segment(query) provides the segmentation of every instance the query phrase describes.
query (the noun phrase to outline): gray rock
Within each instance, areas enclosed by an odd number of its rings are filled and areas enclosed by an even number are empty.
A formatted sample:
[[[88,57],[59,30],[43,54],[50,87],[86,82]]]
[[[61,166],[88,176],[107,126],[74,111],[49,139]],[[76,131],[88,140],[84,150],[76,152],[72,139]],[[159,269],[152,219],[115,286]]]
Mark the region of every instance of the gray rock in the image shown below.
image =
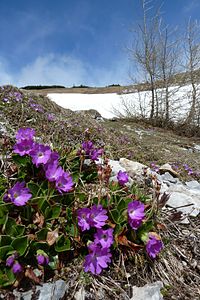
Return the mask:
[[[27,300],[31,300],[34,296],[34,294],[36,294],[38,298],[35,299],[42,300],[59,300],[63,298],[68,288],[68,287],[67,283],[63,280],[57,280],[56,282],[50,283],[46,283],[41,286],[37,286],[35,292],[31,290],[31,291],[26,292],[22,292],[14,291],[13,293],[15,296],[15,300],[22,300],[20,299]]]
[[[160,289],[163,288],[163,284],[161,281],[157,281],[157,282],[150,284],[146,284],[146,285],[142,287],[138,287],[134,286],[133,289],[133,295],[131,299],[132,300],[162,300],[163,298],[160,292]]]
[[[194,145],[194,150],[198,151],[199,153],[200,151],[200,145]]]
[[[184,214],[189,215],[195,217],[199,214],[200,210],[200,191],[196,190],[189,189],[183,185],[171,185],[165,192],[170,193],[170,197],[167,203],[167,205],[171,207],[176,208]]]
[[[119,161],[111,160],[109,160],[109,165],[111,166],[112,172],[112,176],[116,176],[120,170],[124,172],[127,170],[121,165]]]
[[[200,191],[200,185],[198,181],[194,180],[191,181],[187,182],[186,183],[187,187],[191,189],[196,189]]]
[[[165,182],[174,183],[174,184],[178,183],[178,178],[173,177],[169,172],[167,172],[165,173],[160,176],[161,180],[161,181]]]
[[[81,288],[75,293],[74,298],[77,300],[85,300],[85,294],[86,296],[85,290],[83,286],[81,286]]]

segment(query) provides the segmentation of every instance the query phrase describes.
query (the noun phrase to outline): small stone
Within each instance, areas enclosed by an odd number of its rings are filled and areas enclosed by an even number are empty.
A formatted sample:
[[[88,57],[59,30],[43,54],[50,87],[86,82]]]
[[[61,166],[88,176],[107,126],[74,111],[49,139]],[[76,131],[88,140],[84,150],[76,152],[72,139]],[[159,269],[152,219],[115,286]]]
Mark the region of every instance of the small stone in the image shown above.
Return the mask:
[[[162,300],[163,298],[162,293],[161,295],[160,289],[163,288],[163,284],[161,281],[157,281],[157,282],[149,284],[144,285],[146,286],[140,287],[133,286],[133,290],[132,298],[129,300]]]
[[[168,172],[173,176],[178,177],[179,175],[171,166],[169,163],[167,163],[163,165],[159,168],[160,173],[162,174],[166,172]]]

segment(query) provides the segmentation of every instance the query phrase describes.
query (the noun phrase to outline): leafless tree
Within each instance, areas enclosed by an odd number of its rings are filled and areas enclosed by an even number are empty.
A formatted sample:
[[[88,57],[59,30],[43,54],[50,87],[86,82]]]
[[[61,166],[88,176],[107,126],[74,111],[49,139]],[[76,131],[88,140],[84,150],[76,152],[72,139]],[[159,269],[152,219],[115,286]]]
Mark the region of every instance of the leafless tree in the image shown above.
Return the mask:
[[[179,61],[180,53],[180,39],[177,35],[176,29],[170,30],[169,26],[162,26],[162,19],[160,19],[159,36],[159,40],[157,48],[157,82],[160,82],[160,88],[157,92],[157,110],[156,117],[162,118],[164,123],[167,125],[170,120],[170,111],[172,100],[179,89],[179,87],[174,87],[170,89],[170,88],[174,83],[174,79],[177,73],[179,72],[178,67],[180,65]]]
[[[199,125],[199,112],[200,102],[199,95],[200,97],[199,84],[199,78],[198,80],[200,65],[200,24],[196,21],[191,21],[191,19],[190,19],[187,26],[185,41],[185,65],[186,75],[191,85],[191,92],[190,107],[186,122],[189,125]]]
[[[142,7],[143,17],[141,24],[138,24],[137,32],[137,36],[134,44],[131,50],[132,56],[134,60],[140,68],[144,75],[145,80],[147,84],[149,84],[151,92],[151,102],[150,119],[153,119],[155,117],[156,103],[156,76],[157,54],[158,32],[160,15],[158,10],[155,15],[151,16],[151,13],[153,9],[153,6],[151,6],[152,1],[141,0]]]

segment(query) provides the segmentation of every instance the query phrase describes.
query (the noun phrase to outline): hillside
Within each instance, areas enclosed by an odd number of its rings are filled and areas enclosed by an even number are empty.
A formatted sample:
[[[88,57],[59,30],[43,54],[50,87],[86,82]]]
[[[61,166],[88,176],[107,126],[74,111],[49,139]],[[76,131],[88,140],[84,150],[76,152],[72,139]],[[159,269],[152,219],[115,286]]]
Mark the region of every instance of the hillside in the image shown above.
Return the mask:
[[[103,176],[110,176],[107,160],[118,160],[123,157],[143,164],[148,167],[157,168],[166,163],[170,163],[177,172],[180,182],[192,180],[200,181],[200,139],[181,136],[177,135],[171,130],[157,128],[138,121],[119,119],[112,120],[102,119],[96,119],[91,111],[82,111],[76,112],[62,108],[44,96],[49,93],[49,90],[31,91],[23,91],[11,86],[2,86],[0,92],[0,177],[1,205],[7,205],[3,201],[6,189],[11,186],[18,178],[28,181],[33,193],[37,189],[36,202],[27,207],[34,210],[43,196],[50,205],[56,206],[55,215],[51,218],[51,212],[47,207],[43,208],[43,201],[34,221],[30,226],[28,236],[33,244],[38,229],[43,238],[45,229],[51,230],[53,242],[52,246],[55,242],[53,228],[59,224],[60,231],[67,227],[68,221],[72,219],[74,224],[74,212],[78,205],[89,205],[93,198],[109,206],[109,199],[115,199],[115,205],[113,209],[116,213],[115,206],[122,202],[120,197],[130,200],[130,197],[141,197],[146,203],[146,209],[150,211],[148,227],[155,223],[157,231],[161,235],[166,246],[164,252],[155,263],[142,253],[143,249],[137,238],[133,237],[134,243],[129,245],[125,235],[128,227],[125,226],[118,236],[119,248],[114,248],[113,263],[111,267],[103,271],[103,276],[95,276],[82,272],[82,261],[86,251],[84,245],[87,235],[78,235],[75,229],[70,230],[70,240],[74,248],[69,251],[62,252],[63,248],[69,250],[66,244],[57,245],[59,255],[55,257],[55,249],[48,255],[61,259],[54,274],[51,268],[44,276],[44,267],[37,269],[43,274],[39,280],[29,271],[26,277],[33,281],[27,286],[31,287],[44,280],[63,278],[70,283],[66,299],[73,299],[77,287],[85,288],[87,295],[95,295],[98,290],[99,299],[132,299],[131,285],[136,285],[142,286],[146,283],[162,280],[164,284],[162,292],[165,299],[192,299],[197,300],[199,296],[198,286],[200,282],[199,271],[200,256],[199,251],[199,218],[189,217],[190,224],[181,224],[178,214],[174,214],[174,220],[170,219],[167,209],[160,213],[153,211],[155,203],[148,202],[156,192],[149,181],[144,184],[142,177],[135,181],[135,185],[130,195],[129,189],[105,184],[101,176],[103,171],[100,167],[97,172],[93,163],[91,168],[86,164],[83,169],[82,160],[81,143],[88,138],[99,148],[105,151],[107,173]],[[42,183],[37,191],[42,175],[42,169],[38,170],[34,166],[30,167],[30,161],[12,154],[17,129],[27,127],[34,129],[37,142],[49,145],[61,155],[60,163],[72,172],[76,187],[69,195],[52,194],[56,201],[51,199],[51,182],[46,185]],[[25,209],[18,207],[9,211],[13,219],[17,220],[18,231],[21,228]],[[0,227],[2,231],[12,233],[3,223],[5,212],[0,210]],[[108,88],[99,88],[98,93],[107,93],[122,88],[120,87],[112,87]],[[118,229],[120,222],[114,225],[114,221],[108,224]],[[64,205],[61,212],[57,204],[63,201]],[[63,89],[71,93],[78,91],[75,89]],[[70,212],[68,205],[72,200],[73,208]],[[43,215],[48,215],[46,227]],[[41,237],[40,246],[44,244],[45,240]],[[102,197],[97,196],[98,189],[100,189]],[[6,292],[2,290],[1,298],[5,296]],[[18,214],[18,208],[22,215],[22,219]],[[64,92],[56,89],[52,92]],[[18,278],[17,285],[20,285],[20,278]],[[28,266],[33,261],[27,261]],[[3,280],[0,271],[1,284]],[[27,174],[24,172],[28,165]],[[4,250],[0,255],[6,254]],[[81,161],[79,166],[79,156]],[[98,175],[100,179],[99,185]],[[31,213],[31,209],[27,214]]]

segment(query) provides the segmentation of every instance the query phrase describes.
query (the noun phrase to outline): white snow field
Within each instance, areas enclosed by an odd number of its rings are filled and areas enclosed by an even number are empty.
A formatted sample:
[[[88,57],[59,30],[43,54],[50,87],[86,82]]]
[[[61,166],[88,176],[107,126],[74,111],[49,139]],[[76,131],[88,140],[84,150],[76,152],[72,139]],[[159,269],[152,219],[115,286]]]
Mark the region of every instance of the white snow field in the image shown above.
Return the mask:
[[[142,91],[144,92],[136,93],[138,92],[132,93],[119,95],[115,93],[99,94],[91,94],[69,93],[50,93],[47,95],[49,99],[53,101],[63,108],[71,109],[73,111],[93,109],[97,110],[103,118],[111,119],[110,118],[116,117],[115,109],[123,114],[124,102],[133,111],[135,115],[141,115],[141,106],[143,116],[149,116],[150,108],[150,102],[151,96],[149,91]],[[170,115],[171,119],[178,121],[186,116],[187,112],[190,107],[191,91],[191,84],[186,86],[180,87],[175,86],[170,88]],[[161,88],[158,92],[159,99],[164,99],[164,92]]]

